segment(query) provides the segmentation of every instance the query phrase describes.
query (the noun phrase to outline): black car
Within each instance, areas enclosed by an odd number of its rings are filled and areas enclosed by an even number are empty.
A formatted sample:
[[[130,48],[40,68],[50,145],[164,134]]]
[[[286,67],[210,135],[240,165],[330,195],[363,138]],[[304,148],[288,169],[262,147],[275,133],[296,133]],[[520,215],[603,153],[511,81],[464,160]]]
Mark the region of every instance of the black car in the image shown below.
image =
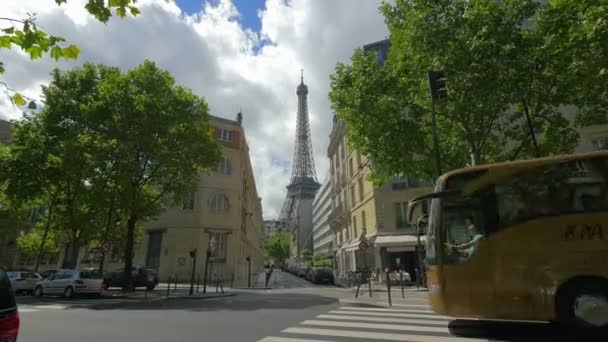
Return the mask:
[[[325,284],[334,285],[334,279],[333,272],[331,268],[322,267],[318,267],[313,269],[311,276],[311,281],[316,284]]]
[[[158,285],[159,281],[158,276],[158,272],[154,270],[149,268],[141,267],[137,266],[132,268],[131,276],[135,287],[144,287],[151,291]],[[115,287],[122,287],[126,286],[126,280],[124,270],[120,269],[113,272],[109,272],[104,275],[104,288]]]
[[[4,269],[0,267],[0,342],[12,342],[16,341],[18,335],[20,322],[15,298],[11,283]]]

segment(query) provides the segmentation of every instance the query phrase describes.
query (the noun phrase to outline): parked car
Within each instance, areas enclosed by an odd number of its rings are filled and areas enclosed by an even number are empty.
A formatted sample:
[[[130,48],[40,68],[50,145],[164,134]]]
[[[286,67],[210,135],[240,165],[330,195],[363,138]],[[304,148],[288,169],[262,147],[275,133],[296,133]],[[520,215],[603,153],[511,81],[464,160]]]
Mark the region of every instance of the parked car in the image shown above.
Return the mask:
[[[151,291],[158,285],[159,281],[158,272],[154,269],[137,266],[132,268],[131,276],[135,287],[144,287]],[[126,284],[126,280],[124,270],[120,269],[113,272],[109,272],[104,275],[104,288],[115,287],[124,287]]]
[[[50,269],[52,270],[47,270],[40,272],[40,276],[41,275],[43,279],[45,279],[54,274],[58,272],[60,270],[54,269]]]
[[[410,274],[406,271],[402,271],[402,275],[400,276],[399,270],[398,270],[391,272],[389,275],[391,283],[391,285],[401,285],[401,281],[403,281],[405,285],[410,284],[412,280]]]
[[[34,295],[38,297],[45,295],[62,295],[67,298],[71,298],[76,295],[82,294],[93,295],[100,295],[103,290],[103,278],[99,272],[82,270],[59,270],[58,272],[39,282],[34,289]]]
[[[312,282],[316,284],[325,284],[334,285],[334,278],[333,271],[331,268],[323,267],[318,267],[313,269]]]
[[[12,342],[16,341],[19,332],[20,320],[16,302],[11,283],[4,269],[0,267],[0,341],[5,342]]]
[[[6,273],[11,282],[12,287],[15,294],[24,293],[33,293],[35,287],[39,281],[43,279],[41,275],[35,272],[25,271],[8,271]]]

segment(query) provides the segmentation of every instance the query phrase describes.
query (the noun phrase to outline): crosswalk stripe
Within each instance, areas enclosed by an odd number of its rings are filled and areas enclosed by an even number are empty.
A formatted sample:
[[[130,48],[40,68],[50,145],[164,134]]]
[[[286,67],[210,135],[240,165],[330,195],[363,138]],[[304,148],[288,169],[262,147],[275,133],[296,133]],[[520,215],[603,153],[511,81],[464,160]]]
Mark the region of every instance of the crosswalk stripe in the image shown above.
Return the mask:
[[[418,314],[396,313],[370,312],[349,311],[332,310],[328,312],[331,314],[352,315],[374,316],[381,317],[391,317],[414,318],[433,319],[438,320],[453,320],[453,318],[446,316],[433,315],[425,314]]]
[[[383,317],[364,317],[341,315],[330,315],[322,314],[315,317],[321,319],[343,320],[352,321],[359,321],[382,322],[391,323],[414,324],[421,324],[443,326],[447,326],[449,322],[447,321],[434,320],[414,319],[387,318]]]
[[[399,304],[393,303],[392,306],[395,307],[405,307],[416,308],[427,309],[431,309],[431,306],[427,304]],[[343,304],[360,304],[363,302],[356,300],[346,299],[342,299],[339,301]],[[389,302],[378,302],[377,304],[388,306],[389,306]]]
[[[294,338],[278,337],[270,336],[262,339],[256,342],[333,342],[331,341],[324,340],[310,339],[302,339]]]
[[[379,308],[359,307],[340,307],[339,310],[344,310],[365,311],[386,312],[396,312],[417,313],[428,313],[433,314],[435,313],[431,310],[409,309],[399,309]]]
[[[315,320],[307,320],[300,323],[303,325],[310,325],[330,327],[356,328],[369,329],[387,330],[410,331],[422,332],[443,333],[449,333],[448,327],[433,327],[409,325],[382,324],[374,323],[352,322],[325,321]]]
[[[40,310],[28,308],[19,308],[18,311],[19,313],[23,313],[34,312],[40,311]]]
[[[34,308],[41,309],[64,309],[68,307],[69,306],[61,305],[35,305]]]
[[[481,339],[446,336],[430,336],[426,335],[404,334],[388,333],[374,332],[354,331],[327,329],[305,328],[296,327],[298,328],[288,328],[281,331],[284,333],[326,336],[338,337],[357,338],[375,340],[402,341],[407,342],[474,342],[487,341],[487,339]]]

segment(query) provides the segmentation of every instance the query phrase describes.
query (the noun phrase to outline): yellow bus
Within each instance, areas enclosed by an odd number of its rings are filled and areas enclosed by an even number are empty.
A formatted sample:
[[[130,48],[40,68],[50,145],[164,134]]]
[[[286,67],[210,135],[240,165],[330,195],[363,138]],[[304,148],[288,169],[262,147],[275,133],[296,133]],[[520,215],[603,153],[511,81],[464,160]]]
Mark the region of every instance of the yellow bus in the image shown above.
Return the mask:
[[[426,269],[430,302],[435,312],[455,317],[536,321],[556,321],[584,327],[604,329],[608,328],[608,151],[603,151],[469,167],[447,173],[438,178],[434,193],[414,199],[408,207],[408,218],[411,222],[416,205],[426,200],[431,202],[426,229]]]

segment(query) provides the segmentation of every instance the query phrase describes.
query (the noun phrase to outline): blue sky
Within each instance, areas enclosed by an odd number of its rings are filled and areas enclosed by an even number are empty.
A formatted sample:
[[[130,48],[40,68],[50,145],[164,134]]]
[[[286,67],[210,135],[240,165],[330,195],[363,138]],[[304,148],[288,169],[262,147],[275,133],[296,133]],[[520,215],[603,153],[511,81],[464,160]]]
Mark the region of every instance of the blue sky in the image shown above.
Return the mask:
[[[241,15],[240,22],[244,27],[250,28],[258,33],[260,29],[260,22],[257,15],[257,11],[264,8],[265,0],[233,0]],[[202,9],[204,0],[175,0],[178,6],[184,11],[190,14],[198,12]],[[215,2],[218,0],[213,0],[210,2]]]

